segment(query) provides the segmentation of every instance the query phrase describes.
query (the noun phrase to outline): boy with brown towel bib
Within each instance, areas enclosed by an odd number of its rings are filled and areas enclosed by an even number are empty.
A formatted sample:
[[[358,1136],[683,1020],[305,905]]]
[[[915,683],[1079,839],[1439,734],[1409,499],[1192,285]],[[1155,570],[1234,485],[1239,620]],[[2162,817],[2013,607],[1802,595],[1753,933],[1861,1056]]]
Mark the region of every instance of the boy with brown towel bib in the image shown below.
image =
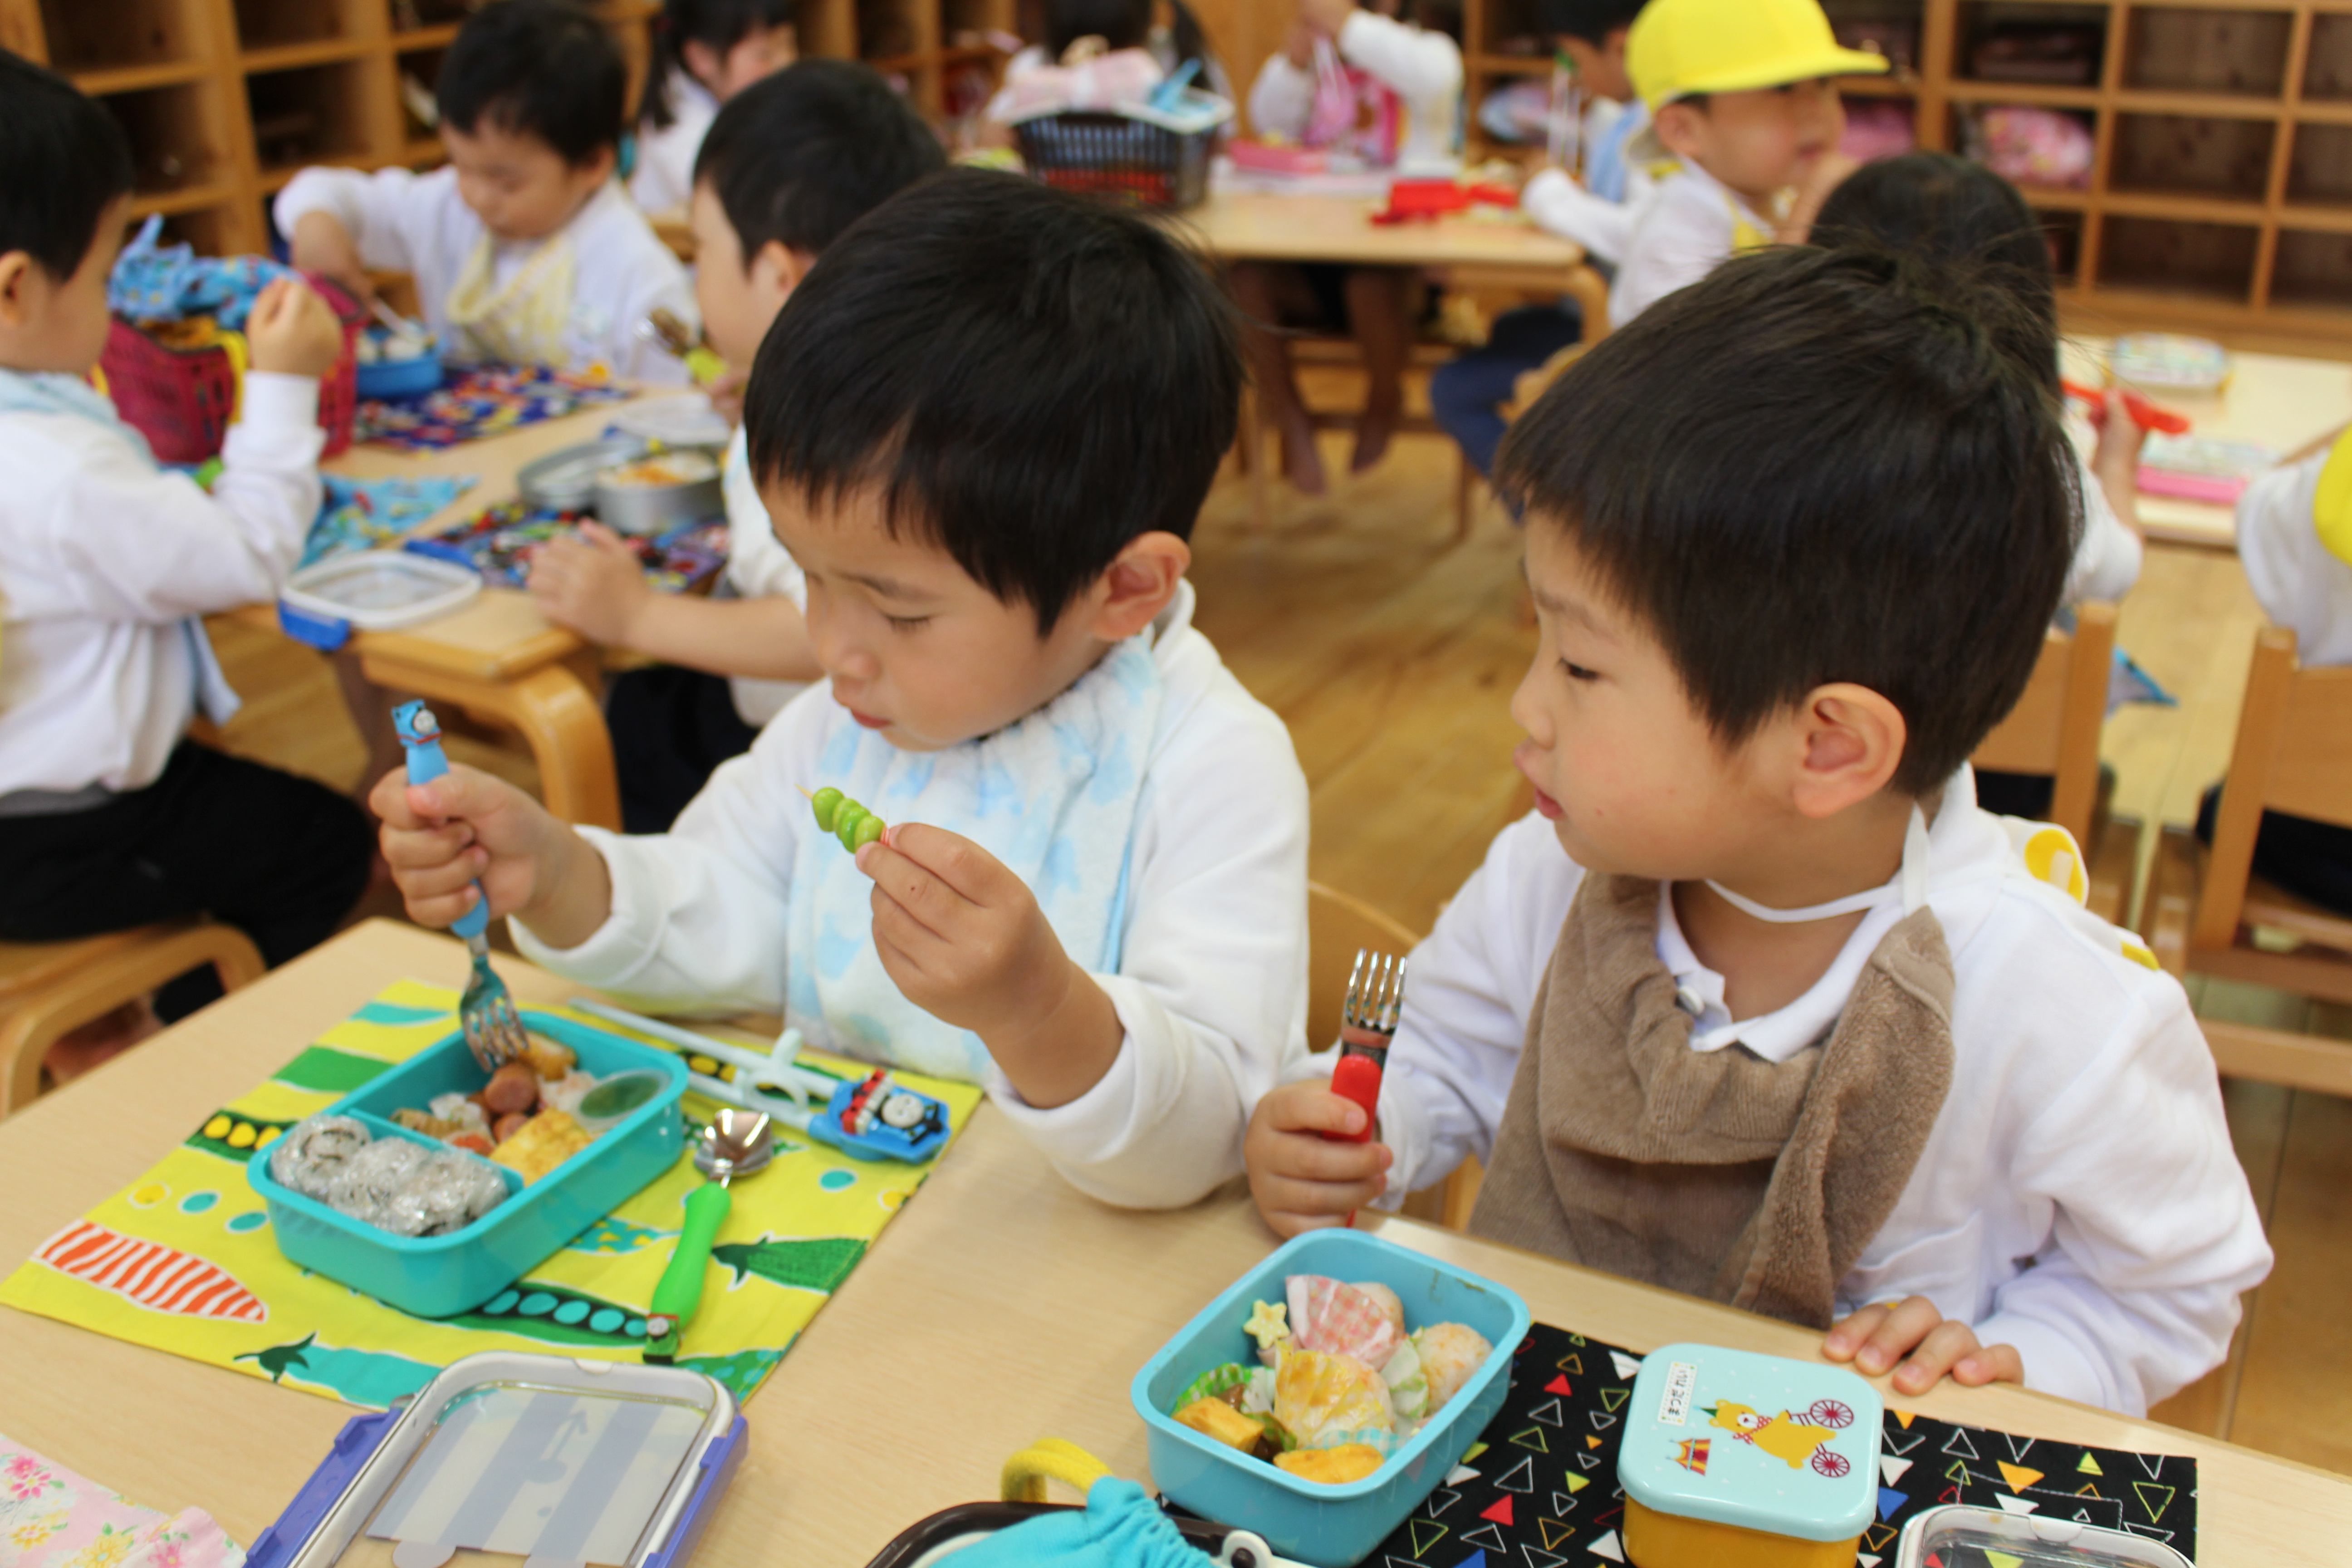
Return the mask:
[[[1552,386],[1505,441],[1496,482],[1528,517],[1526,561],[1541,643],[1512,704],[1538,812],[1507,830],[1418,950],[1379,1106],[1379,1143],[1324,1142],[1364,1116],[1319,1079],[1287,1083],[1259,1104],[1245,1149],[1259,1208],[1286,1235],[1434,1183],[1470,1154],[1486,1163],[1473,1232],[1825,1331],[1824,1352],[1916,1394],[1948,1373],[1969,1385],[2007,1380],[2136,1415],[2217,1364],[2271,1256],[2225,1124],[2213,1064],[2183,993],[2134,939],[2084,911],[2079,852],[2062,830],[1979,810],[1966,759],[2027,684],[2082,526],[2074,465],[2047,384],[2052,331],[1994,278],[1856,250],[1780,250],[1736,259],[1604,342]]]

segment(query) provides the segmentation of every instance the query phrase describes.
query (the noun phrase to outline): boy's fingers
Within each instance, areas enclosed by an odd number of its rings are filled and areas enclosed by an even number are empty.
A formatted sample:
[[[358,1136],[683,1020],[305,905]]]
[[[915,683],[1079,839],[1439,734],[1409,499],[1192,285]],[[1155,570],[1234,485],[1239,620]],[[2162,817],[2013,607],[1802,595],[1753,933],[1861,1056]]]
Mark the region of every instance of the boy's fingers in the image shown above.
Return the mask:
[[[404,771],[394,768],[380,778],[371,791],[368,801],[369,807],[387,826],[404,831],[422,827],[425,825],[410,805]]]
[[[2004,1343],[1982,1348],[1963,1356],[1955,1363],[1951,1373],[1956,1381],[1969,1386],[1978,1386],[1995,1382],[2023,1383],[2024,1375],[2021,1354],[2013,1346]]]
[[[925,823],[895,824],[881,842],[887,850],[921,867],[965,901],[986,904],[995,881],[1005,873],[1000,862],[964,837]]]
[[[1915,1394],[1925,1392],[1946,1374],[1958,1361],[1979,1349],[1979,1343],[1969,1325],[1954,1321],[1940,1321],[1896,1371],[1892,1382],[1899,1391]]]
[[[473,907],[478,896],[469,886],[454,894],[425,897],[413,896],[404,889],[404,904],[412,919],[427,927],[445,928],[452,924]]]
[[[1270,1154],[1266,1168],[1280,1176],[1325,1183],[1368,1181],[1392,1163],[1393,1156],[1384,1145],[1328,1141],[1309,1135],[1294,1135],[1284,1140]]]
[[[381,836],[386,862],[395,870],[418,869],[443,865],[460,855],[473,844],[474,835],[469,824],[453,823],[443,826],[398,830]]]
[[[394,875],[405,898],[428,898],[457,895],[478,879],[482,868],[478,850],[462,849],[455,856],[426,866],[395,867]]]
[[[945,936],[972,902],[928,867],[879,840],[858,850],[857,867],[873,879],[877,893],[934,935]],[[878,900],[876,906],[878,917],[883,906]]]
[[[1874,1375],[1887,1372],[1926,1338],[1943,1320],[1940,1310],[1928,1298],[1915,1295],[1905,1300],[1891,1310],[1856,1352],[1855,1364],[1865,1373]]]
[[[950,943],[894,900],[878,884],[870,895],[873,939],[886,958],[894,956],[911,969],[917,978],[929,978],[939,961],[951,951]]]
[[[1307,1092],[1286,1092],[1271,1100],[1268,1114],[1276,1127],[1287,1131],[1354,1134],[1366,1125],[1366,1114],[1360,1106],[1318,1085],[1297,1086]]]
[[[1386,1190],[1386,1176],[1377,1174],[1361,1180],[1345,1183],[1315,1183],[1272,1175],[1261,1177],[1255,1186],[1255,1197],[1263,1210],[1305,1216],[1342,1217],[1376,1201]]]

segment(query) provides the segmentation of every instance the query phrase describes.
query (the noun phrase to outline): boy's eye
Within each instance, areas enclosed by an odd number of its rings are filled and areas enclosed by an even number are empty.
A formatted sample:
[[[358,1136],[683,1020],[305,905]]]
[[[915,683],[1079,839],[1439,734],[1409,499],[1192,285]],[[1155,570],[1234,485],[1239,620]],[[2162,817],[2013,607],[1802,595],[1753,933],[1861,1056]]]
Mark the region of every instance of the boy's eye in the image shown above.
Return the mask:
[[[1588,682],[1599,679],[1599,672],[1563,659],[1559,661],[1561,669],[1572,680]]]
[[[886,616],[885,619],[892,629],[900,632],[914,632],[928,625],[931,617],[927,616],[907,617]]]

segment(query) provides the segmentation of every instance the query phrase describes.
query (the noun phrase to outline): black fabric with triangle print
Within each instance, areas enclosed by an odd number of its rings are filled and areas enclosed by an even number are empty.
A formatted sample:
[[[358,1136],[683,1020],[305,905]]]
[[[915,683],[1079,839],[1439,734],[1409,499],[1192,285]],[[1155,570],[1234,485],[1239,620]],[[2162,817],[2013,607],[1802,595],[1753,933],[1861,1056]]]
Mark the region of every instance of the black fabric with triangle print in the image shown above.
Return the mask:
[[[1621,1535],[1624,1500],[1615,1477],[1622,1414],[1639,1360],[1629,1352],[1538,1323],[1520,1346],[1505,1405],[1456,1473],[1461,1479],[1434,1492],[1421,1509],[1365,1560],[1365,1568],[1606,1568],[1625,1563]],[[1901,1525],[1925,1508],[1957,1502],[2088,1522],[2161,1540],[2194,1561],[2197,1478],[2193,1458],[2150,1456],[2021,1437],[1889,1411],[1883,1449],[1880,1516],[1862,1540],[1859,1568],[1891,1563]],[[1943,1568],[1982,1568],[1981,1563],[1947,1563]]]

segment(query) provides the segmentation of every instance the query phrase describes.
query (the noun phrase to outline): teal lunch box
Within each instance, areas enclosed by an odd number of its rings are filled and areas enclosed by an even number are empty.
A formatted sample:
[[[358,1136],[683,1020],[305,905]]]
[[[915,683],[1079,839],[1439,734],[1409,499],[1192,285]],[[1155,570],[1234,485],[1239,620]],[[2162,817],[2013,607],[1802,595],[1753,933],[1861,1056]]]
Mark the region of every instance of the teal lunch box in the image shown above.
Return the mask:
[[[1165,1497],[1199,1515],[1259,1535],[1276,1553],[1321,1568],[1353,1568],[1445,1479],[1498,1411],[1508,1390],[1513,1357],[1529,1328],[1529,1311],[1515,1292],[1470,1273],[1354,1229],[1321,1229],[1295,1237],[1207,1306],[1138,1373],[1131,1386],[1132,1402],[1147,1427],[1151,1477]],[[1371,1475],[1339,1486],[1309,1481],[1224,1446],[1171,1419],[1169,1406],[1195,1376],[1224,1363],[1256,1363],[1256,1345],[1243,1328],[1254,1300],[1283,1301],[1286,1276],[1319,1274],[1344,1281],[1376,1281],[1395,1289],[1412,1330],[1444,1321],[1464,1323],[1491,1342],[1495,1352],[1444,1407]]]
[[[268,1150],[258,1150],[247,1164],[247,1181],[265,1201],[276,1243],[287,1259],[422,1318],[447,1317],[489,1300],[674,1165],[685,1145],[680,1103],[689,1075],[677,1056],[581,1022],[526,1009],[521,1016],[529,1031],[574,1049],[580,1068],[599,1077],[648,1068],[663,1074],[666,1088],[542,1178],[528,1185],[511,1170],[496,1165],[509,1196],[462,1230],[430,1237],[397,1237],[279,1184],[269,1171]],[[387,1070],[335,1103],[325,1113],[354,1117],[376,1138],[396,1137],[439,1148],[438,1141],[400,1127],[390,1116],[399,1107],[423,1108],[437,1094],[476,1092],[487,1079],[455,1030],[446,1038]]]

